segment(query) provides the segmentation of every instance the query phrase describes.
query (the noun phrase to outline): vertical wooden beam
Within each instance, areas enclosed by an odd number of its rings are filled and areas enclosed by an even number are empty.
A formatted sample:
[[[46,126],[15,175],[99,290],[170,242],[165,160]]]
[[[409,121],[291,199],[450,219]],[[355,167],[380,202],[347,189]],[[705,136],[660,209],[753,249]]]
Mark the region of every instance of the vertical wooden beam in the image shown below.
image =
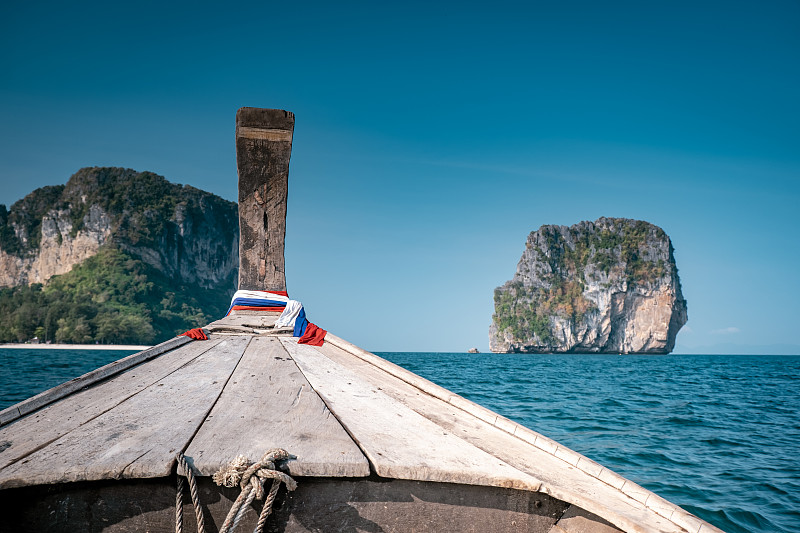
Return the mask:
[[[284,249],[288,185],[288,172],[294,124],[294,114],[283,110],[242,107],[236,113],[236,147],[239,181],[240,263],[238,288],[250,290],[286,291]]]

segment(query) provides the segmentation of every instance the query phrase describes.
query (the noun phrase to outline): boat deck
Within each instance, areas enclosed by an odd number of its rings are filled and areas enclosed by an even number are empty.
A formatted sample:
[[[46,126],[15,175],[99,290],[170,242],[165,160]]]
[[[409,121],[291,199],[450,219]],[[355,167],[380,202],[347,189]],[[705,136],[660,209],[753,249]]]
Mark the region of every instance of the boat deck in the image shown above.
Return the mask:
[[[200,476],[209,476],[241,454],[255,461],[271,448],[283,448],[293,456],[285,466],[302,483],[330,482],[340,493],[360,478],[376,486],[386,480],[397,480],[404,498],[433,502],[436,484],[453,484],[443,505],[466,505],[470,492],[454,486],[496,487],[505,502],[525,500],[526,508],[502,517],[519,523],[497,524],[496,530],[563,531],[710,532],[719,530],[660,497],[579,454],[329,333],[322,348],[298,344],[295,338],[272,329],[276,315],[239,313],[208,325],[209,341],[191,341],[183,336],[117,362],[0,412],[0,488],[4,494],[32,494],[27,487],[120,480],[139,480],[175,476],[176,454],[182,451]],[[351,519],[371,522],[382,506],[351,495]],[[211,480],[201,478],[208,494]],[[545,507],[536,512],[536,502]]]

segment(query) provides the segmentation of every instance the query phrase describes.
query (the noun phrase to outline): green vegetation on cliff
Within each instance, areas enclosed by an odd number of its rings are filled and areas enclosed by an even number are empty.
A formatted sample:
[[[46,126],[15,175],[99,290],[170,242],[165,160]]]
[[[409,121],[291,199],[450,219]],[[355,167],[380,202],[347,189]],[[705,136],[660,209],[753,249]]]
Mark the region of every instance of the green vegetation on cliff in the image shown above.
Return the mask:
[[[494,294],[495,310],[494,320],[500,330],[510,329],[514,338],[521,339],[535,335],[543,342],[550,342],[552,338],[550,316],[558,316],[570,319],[577,323],[583,320],[584,314],[595,307],[582,293],[584,288],[582,283],[558,279],[550,288],[524,286],[521,282],[511,282],[510,287],[496,289]]]
[[[182,283],[166,276],[149,265],[122,252],[112,246],[105,246],[97,254],[76,266],[69,273],[52,277],[46,285],[37,284],[0,289],[0,342],[24,342],[36,336],[43,342],[48,341],[63,343],[151,344],[161,342],[188,329],[203,325],[224,315],[230,296],[230,287],[212,290]]]
[[[566,228],[567,238],[553,226],[545,226],[539,230],[545,237],[550,254],[547,259],[552,271],[552,281],[557,283],[561,280],[577,278],[580,283],[585,283],[585,268],[590,265],[608,274],[614,266],[624,269],[628,284],[642,284],[651,283],[664,275],[664,262],[647,260],[641,256],[648,243],[648,239],[663,240],[667,238],[663,230],[645,221],[629,220],[615,228],[599,228],[594,233],[577,226]]]

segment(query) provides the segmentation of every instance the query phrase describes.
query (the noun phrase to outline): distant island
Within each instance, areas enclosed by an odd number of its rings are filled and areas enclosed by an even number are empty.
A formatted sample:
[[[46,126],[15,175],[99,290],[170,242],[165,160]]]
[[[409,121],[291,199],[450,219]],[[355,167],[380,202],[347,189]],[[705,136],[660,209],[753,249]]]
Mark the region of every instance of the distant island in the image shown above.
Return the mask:
[[[676,335],[687,320],[687,303],[682,294],[671,241],[662,229],[645,221],[603,217],[594,222],[585,221],[571,226],[545,225],[530,234],[513,278],[494,291],[495,310],[489,332],[490,348],[493,352],[560,353],[670,353],[674,347]]]
[[[42,343],[125,344],[151,345],[222,316],[236,287],[238,268],[238,214],[236,204],[190,186],[174,184],[155,174],[120,168],[97,167],[80,169],[66,184],[39,188],[11,206],[0,205],[0,342],[25,342],[35,338]]]

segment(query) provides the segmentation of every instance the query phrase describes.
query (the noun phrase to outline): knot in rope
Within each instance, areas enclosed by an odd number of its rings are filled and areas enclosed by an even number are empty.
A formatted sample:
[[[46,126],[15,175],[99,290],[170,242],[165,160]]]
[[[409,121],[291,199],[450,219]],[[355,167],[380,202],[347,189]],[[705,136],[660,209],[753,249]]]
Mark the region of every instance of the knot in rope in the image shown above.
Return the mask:
[[[292,491],[297,488],[296,482],[288,475],[276,469],[275,463],[290,458],[289,453],[282,449],[272,449],[265,453],[260,460],[251,464],[247,458],[241,455],[237,456],[231,463],[223,467],[211,477],[216,484],[231,488],[239,485],[241,491],[221,528],[219,533],[230,533],[235,529],[242,518],[247,508],[254,499],[264,499],[264,480],[269,479],[274,480],[264,503],[255,532],[258,533],[262,530],[267,517],[270,513],[281,482],[285,484],[288,490]]]
[[[240,522],[246,510],[254,499],[261,500],[265,498],[264,483],[266,479],[273,479],[272,485],[265,499],[254,533],[261,533],[267,518],[270,514],[281,482],[283,482],[289,491],[297,489],[297,483],[288,475],[276,469],[276,463],[291,458],[290,454],[282,449],[272,449],[265,453],[259,461],[251,464],[247,457],[240,455],[213,475],[212,479],[218,485],[230,488],[239,486],[241,491],[229,512],[219,532],[224,533],[232,533]],[[190,492],[197,520],[199,533],[204,533],[204,523],[202,509],[200,505],[193,467],[180,452],[175,458],[184,471],[190,487]],[[182,533],[183,520],[182,507],[182,496],[184,489],[183,477],[179,475],[176,502],[176,533]]]

